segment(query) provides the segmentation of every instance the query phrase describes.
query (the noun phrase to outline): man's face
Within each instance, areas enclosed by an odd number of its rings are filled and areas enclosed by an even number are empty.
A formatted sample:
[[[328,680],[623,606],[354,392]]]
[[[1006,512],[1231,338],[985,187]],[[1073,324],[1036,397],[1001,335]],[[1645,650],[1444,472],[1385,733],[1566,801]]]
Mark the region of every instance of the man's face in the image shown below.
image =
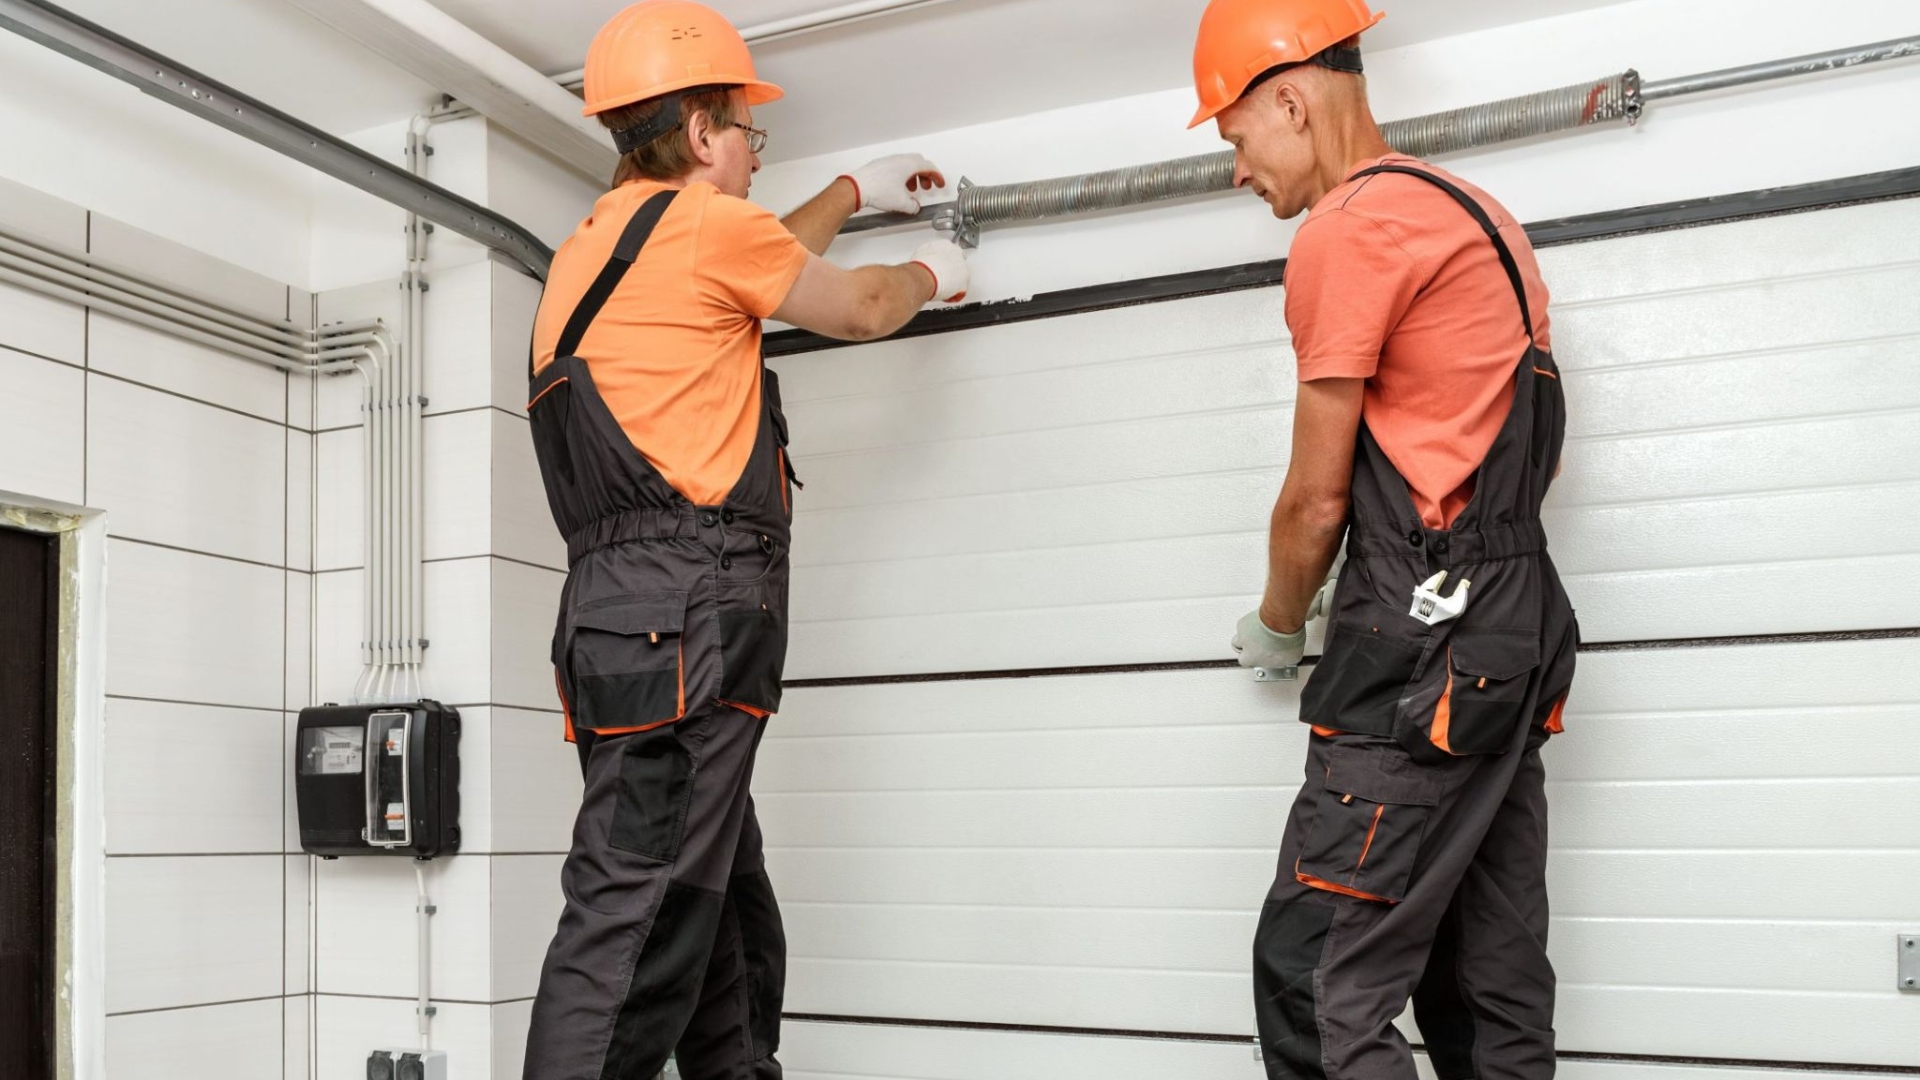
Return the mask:
[[[1305,123],[1304,106],[1296,94],[1282,95],[1276,79],[1260,85],[1215,117],[1220,137],[1233,146],[1235,154],[1234,187],[1250,189],[1270,206],[1275,218],[1288,219],[1309,208],[1309,181],[1314,174],[1315,152]]]
[[[747,198],[753,175],[760,167],[759,157],[748,149],[748,132],[739,126],[730,125],[724,128],[714,128],[709,136],[715,155],[714,167],[715,186],[727,194],[742,198]],[[743,93],[736,91],[736,109],[740,124],[754,126],[750,108],[746,105]]]

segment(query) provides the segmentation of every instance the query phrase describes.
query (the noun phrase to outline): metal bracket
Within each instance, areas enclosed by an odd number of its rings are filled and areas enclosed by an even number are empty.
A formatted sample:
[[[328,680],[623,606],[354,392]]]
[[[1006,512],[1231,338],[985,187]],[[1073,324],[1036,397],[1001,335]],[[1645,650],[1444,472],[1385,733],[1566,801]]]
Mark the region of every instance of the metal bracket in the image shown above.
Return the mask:
[[[933,219],[933,227],[938,231],[950,233],[954,241],[963,248],[969,249],[978,248],[980,230],[978,224],[967,217],[964,207],[967,192],[976,185],[964,176],[957,183],[957,198],[937,211]]]
[[[1920,993],[1920,933],[1909,932],[1897,935],[1897,986],[1900,991],[1910,993]]]

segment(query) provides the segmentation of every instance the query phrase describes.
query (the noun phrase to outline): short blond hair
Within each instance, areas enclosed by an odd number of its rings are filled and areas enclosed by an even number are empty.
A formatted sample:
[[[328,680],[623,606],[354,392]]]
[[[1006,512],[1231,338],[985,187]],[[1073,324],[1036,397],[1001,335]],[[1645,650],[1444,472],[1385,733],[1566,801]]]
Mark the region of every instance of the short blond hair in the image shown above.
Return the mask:
[[[738,115],[734,86],[710,86],[678,92],[680,123],[649,142],[622,155],[612,179],[613,188],[638,179],[669,181],[685,177],[698,163],[689,140],[686,122],[697,113],[704,113],[715,128],[724,129],[735,123]],[[597,115],[598,120],[611,131],[621,131],[643,126],[657,117],[667,98],[654,98],[613,108]]]

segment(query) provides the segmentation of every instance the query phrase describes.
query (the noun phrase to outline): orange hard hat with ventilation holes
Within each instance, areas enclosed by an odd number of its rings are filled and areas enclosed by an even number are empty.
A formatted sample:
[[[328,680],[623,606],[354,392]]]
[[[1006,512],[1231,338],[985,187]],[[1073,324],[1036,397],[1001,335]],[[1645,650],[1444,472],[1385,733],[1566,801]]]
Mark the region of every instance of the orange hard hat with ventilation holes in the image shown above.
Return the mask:
[[[1364,0],[1212,0],[1202,17],[1195,47],[1193,66],[1199,107],[1188,127],[1196,127],[1236,102],[1258,76],[1277,66],[1312,62],[1341,42],[1376,25],[1386,13],[1371,11]],[[1335,69],[1358,72],[1357,53],[1350,58],[1317,61]]]
[[[688,0],[642,0],[621,10],[595,34],[588,51],[585,66],[583,115],[590,116],[615,108],[695,87],[724,85],[742,87],[751,106],[778,100],[784,93],[780,86],[758,79],[746,41],[725,17],[705,5]]]

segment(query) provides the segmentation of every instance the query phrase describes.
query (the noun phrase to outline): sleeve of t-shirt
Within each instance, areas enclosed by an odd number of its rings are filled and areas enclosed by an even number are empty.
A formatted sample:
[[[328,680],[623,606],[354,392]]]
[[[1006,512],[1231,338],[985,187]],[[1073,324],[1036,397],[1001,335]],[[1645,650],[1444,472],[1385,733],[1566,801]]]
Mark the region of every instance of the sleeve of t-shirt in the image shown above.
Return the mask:
[[[1342,208],[1326,212],[1303,225],[1291,244],[1285,278],[1285,312],[1296,356],[1299,382],[1338,377],[1367,378],[1376,372],[1384,343],[1417,294],[1422,281],[1414,260],[1382,225],[1370,218]]]
[[[756,318],[767,318],[780,307],[805,265],[810,253],[773,213],[746,200],[715,193],[708,201],[701,226],[695,269],[702,291],[717,303]]]

